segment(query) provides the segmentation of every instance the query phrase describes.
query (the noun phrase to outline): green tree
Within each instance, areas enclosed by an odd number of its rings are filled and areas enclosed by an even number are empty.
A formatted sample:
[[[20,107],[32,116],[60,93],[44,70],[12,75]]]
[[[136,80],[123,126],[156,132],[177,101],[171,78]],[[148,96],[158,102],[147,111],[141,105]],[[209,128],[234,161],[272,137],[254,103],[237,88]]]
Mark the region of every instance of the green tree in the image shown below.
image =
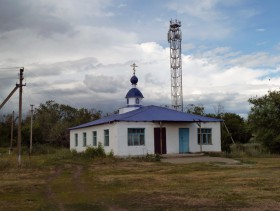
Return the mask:
[[[260,142],[269,150],[274,153],[280,153],[280,120],[279,122],[280,116],[280,91],[269,91],[267,94],[261,97],[254,97],[249,99],[249,103],[252,105],[251,110],[249,114],[249,122],[256,140],[256,141]]]
[[[11,129],[12,115],[10,114],[6,114],[8,115],[4,115],[0,122],[0,146],[9,146],[10,144],[11,133]],[[17,135],[16,133],[17,129],[16,125],[14,123],[14,127],[13,140],[15,140]]]
[[[231,136],[235,142],[236,143],[245,143],[249,142],[252,135],[247,122],[242,117],[237,114],[233,113],[224,113],[223,115],[222,113],[222,118],[224,121],[225,125],[223,125],[222,134],[222,147],[223,151],[225,151],[229,152],[230,150],[230,146],[232,143]],[[229,135],[225,127],[225,126],[226,125],[230,133]]]
[[[59,104],[54,101],[47,101],[46,103],[40,104],[38,108],[36,108],[34,112],[33,131],[33,139],[34,143],[48,143],[52,145],[61,146],[69,146],[69,132],[68,128],[91,121],[101,118],[101,111],[97,111],[94,109],[89,110],[84,108],[79,109],[68,106],[70,105]],[[28,117],[25,123],[23,128],[24,134],[25,139],[29,139],[30,123],[30,117]]]
[[[207,116],[215,118],[223,119],[224,123],[222,123],[221,143],[222,147],[222,151],[230,152],[230,145],[233,144],[232,139],[233,139],[235,143],[245,143],[249,142],[252,136],[252,134],[247,121],[239,115],[234,113],[218,113],[216,114],[207,114]]]
[[[197,115],[205,115],[204,106],[200,105],[202,106],[198,106],[193,104],[188,104],[186,108],[186,113],[196,114]]]

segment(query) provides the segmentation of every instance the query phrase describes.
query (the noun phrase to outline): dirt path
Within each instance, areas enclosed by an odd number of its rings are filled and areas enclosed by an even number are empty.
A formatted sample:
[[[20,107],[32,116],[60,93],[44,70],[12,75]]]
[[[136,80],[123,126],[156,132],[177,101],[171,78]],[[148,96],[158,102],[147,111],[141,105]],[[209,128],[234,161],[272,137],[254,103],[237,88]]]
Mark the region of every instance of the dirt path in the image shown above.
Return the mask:
[[[162,161],[163,162],[171,163],[176,164],[182,164],[187,163],[185,164],[192,163],[199,163],[204,162],[202,163],[208,162],[225,163],[223,164],[229,165],[240,164],[240,162],[236,160],[227,158],[219,157],[200,156],[199,156],[195,156],[197,157],[173,157],[163,158]]]
[[[51,182],[57,178],[61,175],[62,169],[60,168],[55,168],[54,170],[48,178],[47,181],[47,189],[46,196],[49,201],[53,201],[58,206],[59,210],[64,211],[65,209],[63,205],[60,201],[57,200],[56,195],[53,191],[52,189]]]
[[[74,171],[76,172],[73,172],[73,178],[74,182],[76,185],[78,191],[81,192],[85,192],[85,185],[83,180],[81,180],[81,176],[83,171],[83,167],[79,165],[75,165]]]

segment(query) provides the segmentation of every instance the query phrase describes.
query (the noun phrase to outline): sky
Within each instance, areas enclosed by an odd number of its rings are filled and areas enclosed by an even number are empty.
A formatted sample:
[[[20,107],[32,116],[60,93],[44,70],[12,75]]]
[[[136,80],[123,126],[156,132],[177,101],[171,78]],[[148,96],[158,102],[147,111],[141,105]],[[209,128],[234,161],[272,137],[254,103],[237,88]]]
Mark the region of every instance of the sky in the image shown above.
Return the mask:
[[[23,113],[29,113],[31,103],[36,107],[49,100],[79,108],[94,108],[109,114],[126,104],[125,95],[131,87],[130,78],[133,72],[130,64],[137,63],[136,74],[139,80],[137,86],[144,96],[143,105],[171,105],[170,51],[167,36],[170,19],[181,20],[182,46],[183,98],[185,108],[189,104],[204,106],[207,113],[215,113],[218,106],[222,106],[225,112],[232,112],[246,116],[250,110],[248,99],[252,97],[261,97],[270,90],[279,90],[280,78],[280,39],[279,14],[280,1],[268,0],[109,0],[0,0],[0,104],[18,83],[19,67],[24,67],[24,81],[26,85],[23,89]],[[18,109],[18,91],[0,111],[0,116]]]

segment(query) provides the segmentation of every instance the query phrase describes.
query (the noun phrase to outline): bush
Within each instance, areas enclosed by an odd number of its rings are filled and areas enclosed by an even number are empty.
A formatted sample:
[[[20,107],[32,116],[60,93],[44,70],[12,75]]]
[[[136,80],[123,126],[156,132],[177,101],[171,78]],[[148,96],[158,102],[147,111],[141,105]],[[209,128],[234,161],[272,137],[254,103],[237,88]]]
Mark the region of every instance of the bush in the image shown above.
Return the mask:
[[[8,148],[0,148],[0,156],[3,154],[7,154],[8,152]]]
[[[99,141],[98,146],[99,147],[87,147],[85,151],[80,153],[77,153],[77,151],[72,151],[72,155],[75,157],[79,156],[87,158],[102,158],[106,157],[106,154],[103,146]],[[108,155],[112,157],[113,157],[113,153],[112,152]]]
[[[32,150],[32,154],[36,155],[47,154],[52,154],[56,153],[57,149],[57,148],[54,147],[46,144],[35,144],[34,146],[33,144]],[[28,148],[27,150],[29,150]]]
[[[144,161],[151,162],[157,162],[161,161],[162,157],[160,154],[148,154],[148,152],[144,158]]]
[[[10,161],[12,160],[6,159],[0,159],[0,171],[6,170],[7,169],[13,166],[12,162]]]
[[[268,151],[260,144],[256,143],[249,143],[247,144],[235,144],[231,145],[231,154],[232,156],[241,157],[245,157],[243,156],[250,157],[256,157],[266,155],[268,155]]]
[[[107,156],[111,158],[114,158],[114,153],[112,149],[109,154],[108,152],[108,155]]]

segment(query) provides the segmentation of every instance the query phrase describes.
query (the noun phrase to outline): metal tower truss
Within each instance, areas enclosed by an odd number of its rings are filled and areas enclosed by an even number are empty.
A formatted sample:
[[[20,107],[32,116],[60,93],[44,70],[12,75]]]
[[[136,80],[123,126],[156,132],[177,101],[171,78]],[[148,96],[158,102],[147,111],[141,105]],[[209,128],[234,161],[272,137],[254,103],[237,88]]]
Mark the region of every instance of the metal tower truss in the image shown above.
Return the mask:
[[[183,111],[183,102],[182,81],[182,67],[181,50],[181,46],[182,34],[180,29],[181,25],[181,22],[175,19],[170,21],[170,27],[168,33],[168,41],[170,44],[170,56],[171,78],[171,92],[172,108],[178,111]]]

